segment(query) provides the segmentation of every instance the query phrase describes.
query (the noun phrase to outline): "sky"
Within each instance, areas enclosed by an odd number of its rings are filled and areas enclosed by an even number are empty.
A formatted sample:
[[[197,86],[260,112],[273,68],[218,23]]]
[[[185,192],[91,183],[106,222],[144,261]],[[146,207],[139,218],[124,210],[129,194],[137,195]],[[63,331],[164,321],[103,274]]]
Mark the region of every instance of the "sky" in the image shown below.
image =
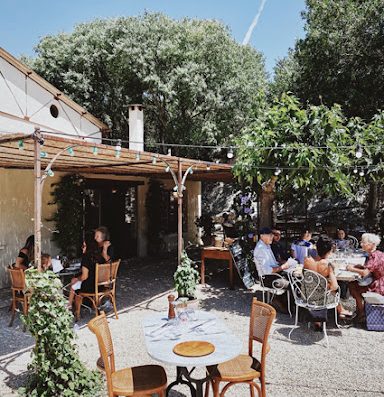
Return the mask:
[[[225,0],[48,0],[0,0],[0,46],[15,56],[35,54],[33,49],[42,37],[63,32],[71,32],[76,24],[99,18],[140,15],[145,11],[150,11],[162,12],[171,17],[176,19],[184,17],[207,19],[217,19],[229,27],[234,38],[241,43],[253,19],[257,13],[262,0],[239,0],[235,1]],[[265,6],[249,43],[264,54],[267,72],[272,73],[277,59],[285,56],[289,48],[294,46],[296,39],[304,37],[304,23],[301,17],[301,12],[305,7],[305,0],[266,0]]]

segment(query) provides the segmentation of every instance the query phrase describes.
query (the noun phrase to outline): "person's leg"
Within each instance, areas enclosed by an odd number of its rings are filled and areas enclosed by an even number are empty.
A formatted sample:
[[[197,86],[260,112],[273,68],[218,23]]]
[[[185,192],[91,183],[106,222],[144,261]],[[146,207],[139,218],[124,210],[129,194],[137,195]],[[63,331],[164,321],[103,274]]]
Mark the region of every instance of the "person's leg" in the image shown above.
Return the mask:
[[[357,282],[355,281],[356,282],[349,283],[349,289],[351,296],[355,299],[356,303],[356,309],[358,318],[361,319],[364,317],[364,300],[362,296],[362,293],[366,292],[368,289],[368,287],[365,287],[359,286]]]

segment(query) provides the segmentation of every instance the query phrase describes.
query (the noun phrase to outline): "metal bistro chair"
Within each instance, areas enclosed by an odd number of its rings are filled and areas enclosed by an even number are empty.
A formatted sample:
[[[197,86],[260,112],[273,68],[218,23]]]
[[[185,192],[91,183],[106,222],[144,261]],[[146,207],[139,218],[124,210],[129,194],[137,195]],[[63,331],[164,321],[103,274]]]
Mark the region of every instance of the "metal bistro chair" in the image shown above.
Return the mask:
[[[157,393],[159,397],[165,397],[165,392],[167,385],[167,377],[163,367],[156,365],[148,365],[126,368],[119,370],[115,370],[115,364],[113,344],[108,324],[105,313],[103,313],[91,320],[88,324],[89,329],[96,335],[103,365],[102,369],[105,373],[108,391],[108,397],[127,396],[150,396]]]
[[[90,300],[94,308],[97,316],[99,313],[99,309],[102,299],[109,296],[113,305],[116,319],[118,319],[115,296],[116,282],[117,274],[120,262],[120,260],[109,263],[96,265],[95,278],[95,293],[80,292],[75,295],[75,306],[76,320],[79,321],[81,305],[84,298]]]
[[[11,327],[14,321],[16,311],[17,303],[20,303],[22,306],[24,316],[26,316],[28,312],[28,295],[25,294],[25,277],[24,270],[16,268],[8,267],[8,270],[10,274],[11,281],[12,301],[10,309],[12,312],[12,316],[9,325]],[[23,329],[25,332],[25,324]]]
[[[350,243],[350,247],[356,249],[360,248],[359,247],[359,242],[357,238],[351,235],[348,235],[347,237],[347,241],[348,239]]]
[[[337,319],[337,307],[340,301],[340,292],[339,288],[335,293],[328,288],[328,282],[326,278],[318,273],[304,268],[302,272],[292,271],[288,272],[290,283],[296,306],[295,323],[294,327],[298,328],[298,312],[300,307],[314,311],[323,310],[334,309],[335,313],[335,322],[337,327],[340,328]],[[323,330],[327,345],[328,347],[329,345],[328,337],[326,329],[326,321],[323,321]],[[292,328],[289,334],[289,340],[292,332],[296,328]]]
[[[266,385],[265,381],[266,363],[266,358],[267,354],[270,350],[268,339],[271,327],[276,315],[275,309],[271,306],[261,302],[254,298],[253,299],[251,310],[248,345],[248,355],[240,355],[229,361],[213,366],[207,367],[207,371],[212,378],[211,383],[214,397],[223,397],[229,388],[234,385],[241,383],[247,383],[250,388],[250,396],[254,397],[254,389],[256,389],[259,397],[266,397]],[[253,341],[261,343],[261,350],[260,361],[253,356]],[[219,394],[219,387],[221,382],[227,383]],[[209,384],[206,385],[205,397],[209,396]],[[260,385],[254,381],[259,378]]]
[[[262,274],[262,270],[260,264],[256,262],[256,268],[260,284],[259,290],[260,289],[262,293],[262,299],[264,303],[270,304],[275,296],[283,295],[285,292],[287,295],[287,307],[290,317],[292,317],[290,301],[290,297],[289,288],[290,287],[286,288],[282,285],[281,281],[286,281],[286,279],[279,274],[275,273],[272,275],[276,278],[274,279],[271,287],[265,286],[264,283],[265,276]],[[264,298],[266,294],[266,299]]]

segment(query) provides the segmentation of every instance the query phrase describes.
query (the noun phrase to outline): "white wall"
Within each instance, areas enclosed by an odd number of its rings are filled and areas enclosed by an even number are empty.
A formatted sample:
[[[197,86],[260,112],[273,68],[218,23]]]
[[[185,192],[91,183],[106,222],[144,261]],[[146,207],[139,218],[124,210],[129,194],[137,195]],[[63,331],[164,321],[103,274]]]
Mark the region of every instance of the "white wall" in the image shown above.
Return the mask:
[[[84,136],[99,130],[99,127],[90,122],[70,107],[61,101],[56,100],[52,94],[32,80],[26,77],[22,72],[0,57],[0,70],[5,78],[0,75],[0,113],[0,134],[6,132],[17,132],[32,133],[35,126],[39,126],[41,129],[57,131],[61,131],[76,136]],[[59,112],[57,119],[50,114],[50,105],[55,105]],[[100,132],[94,136],[100,141],[101,136]],[[22,120],[27,117],[29,120]]]

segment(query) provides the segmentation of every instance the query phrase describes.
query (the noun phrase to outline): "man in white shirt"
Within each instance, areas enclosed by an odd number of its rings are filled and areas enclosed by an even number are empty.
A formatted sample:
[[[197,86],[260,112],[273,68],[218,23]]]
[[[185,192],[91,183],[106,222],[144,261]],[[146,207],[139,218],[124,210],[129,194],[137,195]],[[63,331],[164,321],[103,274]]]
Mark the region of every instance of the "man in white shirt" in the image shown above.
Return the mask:
[[[276,288],[288,288],[289,284],[288,280],[280,277],[273,273],[278,273],[289,268],[289,263],[284,263],[279,265],[272,251],[271,246],[273,239],[273,235],[272,230],[268,227],[264,227],[259,230],[260,235],[260,239],[256,245],[253,255],[258,275],[263,278],[264,286],[268,287],[272,287],[272,283],[274,282]]]

